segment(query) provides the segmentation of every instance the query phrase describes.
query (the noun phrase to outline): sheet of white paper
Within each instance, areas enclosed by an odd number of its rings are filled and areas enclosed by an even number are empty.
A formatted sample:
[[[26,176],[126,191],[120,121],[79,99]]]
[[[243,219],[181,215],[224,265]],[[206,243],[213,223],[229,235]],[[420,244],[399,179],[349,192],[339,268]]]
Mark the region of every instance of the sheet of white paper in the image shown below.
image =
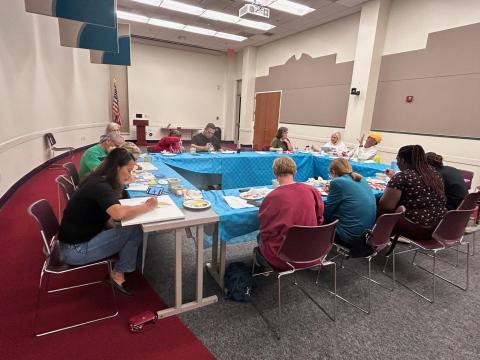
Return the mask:
[[[258,154],[269,154],[269,152],[265,151],[254,151]]]
[[[254,205],[248,204],[246,200],[240,198],[235,196],[224,196],[224,199],[231,208],[236,209],[252,207],[254,207]]]
[[[143,184],[139,184],[133,183],[131,185],[130,183],[127,190],[138,191],[142,191],[146,192],[148,188],[148,185]]]
[[[142,162],[138,164],[142,169],[143,170],[151,171],[156,170],[158,170],[159,169],[152,164],[153,163],[146,162]]]
[[[181,219],[185,217],[183,213],[168,195],[163,195],[157,197],[159,203],[167,203],[170,205],[164,205],[160,206],[149,212],[138,216],[130,220],[122,221],[122,226],[134,225],[139,224],[155,222],[159,222],[168,220]],[[121,199],[120,202],[123,205],[138,205],[143,203],[150,197],[136,197],[138,198],[125,199]]]

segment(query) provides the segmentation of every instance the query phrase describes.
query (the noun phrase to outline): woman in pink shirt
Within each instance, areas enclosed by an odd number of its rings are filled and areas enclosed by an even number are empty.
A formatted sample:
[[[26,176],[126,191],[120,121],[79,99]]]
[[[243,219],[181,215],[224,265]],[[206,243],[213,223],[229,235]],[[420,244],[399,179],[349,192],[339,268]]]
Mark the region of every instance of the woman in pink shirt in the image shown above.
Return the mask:
[[[290,227],[295,225],[308,226],[314,226],[321,225],[323,221],[324,204],[318,191],[311,186],[301,183],[297,183],[293,180],[296,173],[296,164],[290,157],[282,156],[275,160],[273,166],[273,171],[278,181],[280,186],[274,190],[265,198],[260,207],[258,215],[260,224],[259,245],[260,252],[270,265],[279,270],[285,270],[290,269],[287,263],[279,258],[277,254],[282,242],[284,236]]]
[[[162,138],[159,141],[155,146],[149,147],[149,152],[159,152],[166,151],[176,153],[180,152],[181,131],[176,130],[170,130],[169,135]]]

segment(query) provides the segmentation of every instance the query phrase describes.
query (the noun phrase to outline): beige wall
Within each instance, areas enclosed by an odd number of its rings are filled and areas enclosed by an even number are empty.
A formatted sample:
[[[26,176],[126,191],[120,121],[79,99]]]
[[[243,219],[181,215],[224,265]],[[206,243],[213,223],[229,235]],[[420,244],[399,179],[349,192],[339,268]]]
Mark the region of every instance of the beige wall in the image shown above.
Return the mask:
[[[425,48],[429,33],[480,22],[480,2],[476,0],[392,0],[388,17],[382,54],[392,54]],[[270,67],[284,64],[294,54],[298,59],[302,52],[314,57],[337,53],[337,62],[354,60],[360,15],[356,14],[280,40],[258,48],[256,77],[268,75]],[[447,163],[457,167],[477,171],[473,182],[480,185],[480,141],[404,134],[383,133],[383,141],[380,147],[382,159],[389,162],[393,159],[399,147],[406,144],[415,143],[422,144],[427,151],[435,151],[444,155]],[[285,124],[289,127],[289,134],[292,140],[301,146],[313,143],[322,143],[328,140],[330,133],[338,129],[331,128]],[[472,127],[479,120],[472,119]],[[351,139],[348,145],[354,145]],[[349,101],[356,101],[354,97]]]
[[[224,104],[225,98],[225,81],[227,73],[227,65],[226,56],[205,54],[141,44],[133,42],[132,47],[132,66],[128,68],[129,104],[130,120],[131,122],[136,113],[146,113],[150,121],[148,129],[153,134],[152,139],[158,139],[160,135],[160,127],[170,124],[174,126],[197,127],[201,128],[210,121],[223,128],[225,124]],[[136,130],[131,125],[131,135]]]
[[[383,54],[392,54],[426,48],[427,38],[430,33],[454,28],[475,23],[480,23],[480,2],[476,0],[458,0],[454,1],[446,0],[396,0],[392,1]],[[480,141],[428,136],[422,136],[403,134],[383,133],[383,141],[380,147],[382,158],[390,161],[400,146],[414,143],[421,144],[428,151],[434,151],[444,155],[447,164],[457,167],[475,171],[474,184],[480,185]],[[478,117],[471,120],[471,126],[475,126],[478,121]]]
[[[0,11],[0,43],[2,47],[0,58],[0,107],[1,111],[0,130],[0,196],[4,194],[18,179],[49,158],[43,138],[45,132],[54,132],[60,145],[82,146],[96,141],[109,120],[110,101],[109,72],[108,66],[90,64],[88,50],[66,48],[59,45],[58,22],[55,18],[25,13],[23,1],[12,1]]]
[[[257,51],[256,76],[267,76],[271,67],[285,64],[293,54],[298,60],[304,53],[313,58],[335,54],[337,55],[337,63],[352,61],[355,55],[356,43],[358,29],[360,17],[357,13],[312,29],[299,33],[259,47]]]
[[[255,68],[256,77],[267,76],[271,67],[283,65],[293,56],[298,60],[302,54],[306,54],[313,58],[316,58],[329,55],[336,55],[336,63],[350,62],[354,59],[356,47],[356,42],[360,18],[360,14],[357,13],[303,32],[296,34],[262,46],[257,49],[256,70]],[[323,143],[329,139],[331,132],[339,130],[343,132],[343,129],[312,126],[306,126],[280,123],[280,126],[286,126],[290,129],[289,134],[292,140],[301,146],[314,143]],[[252,135],[251,128],[242,128],[242,134],[245,139],[251,139],[247,143],[251,143]]]

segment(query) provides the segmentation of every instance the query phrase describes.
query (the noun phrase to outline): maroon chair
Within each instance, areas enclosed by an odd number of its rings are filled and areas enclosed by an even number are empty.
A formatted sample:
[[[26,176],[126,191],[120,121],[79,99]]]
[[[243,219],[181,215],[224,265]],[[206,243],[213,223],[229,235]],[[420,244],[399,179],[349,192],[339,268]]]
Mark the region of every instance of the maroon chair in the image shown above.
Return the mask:
[[[59,223],[49,203],[45,200],[41,199],[30,205],[28,212],[35,220],[38,224],[43,244],[43,251],[45,258],[40,275],[39,290],[38,288],[34,324],[36,336],[42,336],[65,330],[106,319],[115,317],[118,313],[114,289],[112,284],[110,284],[112,293],[112,300],[114,308],[114,312],[106,316],[97,318],[90,320],[39,333],[37,333],[37,320],[43,286],[43,279],[44,275],[61,275],[88,268],[95,266],[106,266],[109,275],[111,271],[111,259],[107,259],[84,265],[78,266],[72,266],[64,263],[61,258],[60,254],[59,243],[57,239],[57,235],[59,228]],[[47,295],[52,293],[59,292],[100,283],[104,281],[99,281],[84,283],[62,288],[52,289],[48,289],[48,278],[46,281],[46,291]]]
[[[70,200],[73,195],[75,191],[75,187],[64,175],[60,175],[56,177],[55,181],[58,185],[60,189],[61,189],[64,196],[66,204]]]
[[[467,241],[466,284],[465,286],[461,286],[442,276],[436,273],[436,261],[438,252],[458,245],[463,243],[463,239],[465,228],[469,220],[471,212],[476,209],[455,210],[448,211],[444,218],[440,222],[432,233],[431,237],[420,240],[416,240],[410,239],[410,243],[412,247],[406,250],[398,252],[393,251],[394,256],[413,251],[416,251],[412,261],[412,265],[416,266],[429,273],[432,274],[432,297],[430,298],[400,282],[399,283],[422,298],[432,303],[435,301],[436,287],[436,278],[439,278],[465,291],[468,289],[469,277],[469,245]],[[433,272],[415,263],[415,259],[418,253],[431,256],[433,260]],[[395,269],[393,269],[393,278],[395,282]]]
[[[471,240],[472,247],[472,251],[471,255],[473,256],[475,254],[475,250],[476,232],[480,230],[479,217],[480,213],[477,208],[477,211],[472,212],[471,218],[469,223],[465,230],[464,235],[472,235],[472,242]],[[477,187],[477,192],[468,194],[459,206],[458,209],[461,210],[466,209],[470,209],[480,205],[480,187]],[[458,264],[458,247],[457,249],[457,266]]]
[[[46,133],[44,136],[48,146],[51,155],[50,159],[53,159],[55,156],[55,152],[64,152],[68,151],[71,158],[73,159],[73,151],[76,149],[73,147],[60,147],[56,146],[56,140],[53,134],[54,133]]]
[[[67,177],[74,186],[75,190],[78,188],[80,181],[79,175],[76,166],[71,162],[69,162],[62,165],[65,170],[67,175]]]
[[[371,284],[372,282],[387,289],[392,291],[394,288],[394,281],[391,289],[376,280],[372,279],[371,272],[371,260],[379,253],[391,245],[391,234],[397,222],[403,215],[405,211],[405,207],[399,206],[394,213],[380,215],[377,220],[366,242],[371,251],[361,258],[367,259],[368,263],[368,274],[367,276],[360,274],[353,270],[344,267],[343,263],[343,259],[351,257],[351,249],[339,244],[334,243],[337,249],[338,254],[329,260],[331,261],[338,256],[343,256],[340,267],[356,274],[368,281],[368,301],[367,310],[341,296],[337,295],[338,298],[367,314],[369,314],[371,310]],[[394,257],[391,261],[395,262]]]
[[[328,316],[331,320],[335,321],[336,307],[336,263],[324,260],[332,247],[338,220],[327,225],[313,226],[292,226],[284,238],[277,254],[277,256],[288,264],[289,268],[288,270],[277,269],[270,265],[262,255],[257,247],[254,251],[254,259],[252,269],[252,276],[265,275],[274,272],[277,274],[278,286],[278,308],[279,316],[281,316],[281,277],[303,270],[318,267],[329,266],[333,266],[333,282],[334,292],[328,291],[334,295],[333,308],[333,317],[317,302],[294,280],[294,284]],[[261,258],[261,262],[269,264],[269,270],[259,273],[255,272],[257,256]],[[262,317],[270,327],[264,316],[260,313]]]
[[[472,181],[474,174],[473,172],[468,170],[458,169],[461,175],[464,180],[468,190],[470,190],[471,189]]]

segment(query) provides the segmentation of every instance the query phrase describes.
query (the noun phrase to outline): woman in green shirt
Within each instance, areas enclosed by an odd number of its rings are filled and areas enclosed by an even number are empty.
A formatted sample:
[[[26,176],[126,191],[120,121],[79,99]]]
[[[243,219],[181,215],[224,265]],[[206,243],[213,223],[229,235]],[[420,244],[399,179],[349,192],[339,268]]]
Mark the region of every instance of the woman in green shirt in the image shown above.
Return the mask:
[[[277,131],[276,137],[272,140],[271,145],[271,149],[277,149],[281,148],[285,151],[293,151],[293,147],[289,139],[288,138],[288,128],[284,127],[280,127]]]

